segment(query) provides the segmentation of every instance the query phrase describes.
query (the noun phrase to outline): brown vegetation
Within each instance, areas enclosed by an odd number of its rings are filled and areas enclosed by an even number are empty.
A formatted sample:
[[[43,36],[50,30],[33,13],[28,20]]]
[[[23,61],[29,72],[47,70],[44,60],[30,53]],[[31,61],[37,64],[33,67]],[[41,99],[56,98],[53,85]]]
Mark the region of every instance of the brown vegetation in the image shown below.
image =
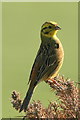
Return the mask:
[[[28,108],[25,114],[25,118],[39,118],[37,119],[42,118],[65,118],[63,119],[72,118],[76,118],[80,119],[80,97],[78,85],[77,83],[75,86],[74,81],[69,80],[71,79],[66,79],[62,76],[57,76],[55,79],[58,84],[55,84],[51,81],[50,80],[46,81],[47,85],[48,83],[50,87],[56,91],[55,93],[59,100],[58,104],[57,102],[50,102],[50,103],[47,108],[44,107],[39,100],[37,101],[33,101],[33,103],[29,104]],[[18,92],[14,91],[13,91],[12,95],[11,102],[14,108],[19,111],[20,107],[22,103],[22,100],[20,98],[20,94]]]

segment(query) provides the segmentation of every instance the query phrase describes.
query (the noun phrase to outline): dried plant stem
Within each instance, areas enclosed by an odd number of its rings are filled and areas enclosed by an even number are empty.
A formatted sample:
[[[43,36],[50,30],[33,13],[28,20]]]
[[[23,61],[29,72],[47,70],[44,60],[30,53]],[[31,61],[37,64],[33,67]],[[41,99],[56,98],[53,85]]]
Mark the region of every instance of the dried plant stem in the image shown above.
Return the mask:
[[[50,102],[50,105],[49,103],[48,108],[43,107],[43,106],[39,100],[37,101],[33,101],[33,103],[31,104],[29,104],[27,111],[26,109],[25,117],[28,118],[39,118],[37,119],[42,118],[66,118],[64,119],[71,118],[76,118],[80,119],[80,96],[79,92],[80,94],[80,89],[77,88],[79,87],[74,85],[74,81],[69,80],[71,79],[66,79],[62,76],[58,76],[54,79],[56,82],[56,84],[50,80],[47,80],[46,82],[50,87],[56,91],[55,93],[57,97],[58,97],[60,102],[56,103],[58,102]],[[20,98],[20,94],[15,91],[13,91],[12,96],[11,103],[12,103],[14,108],[17,110],[19,110],[22,103],[22,100]]]

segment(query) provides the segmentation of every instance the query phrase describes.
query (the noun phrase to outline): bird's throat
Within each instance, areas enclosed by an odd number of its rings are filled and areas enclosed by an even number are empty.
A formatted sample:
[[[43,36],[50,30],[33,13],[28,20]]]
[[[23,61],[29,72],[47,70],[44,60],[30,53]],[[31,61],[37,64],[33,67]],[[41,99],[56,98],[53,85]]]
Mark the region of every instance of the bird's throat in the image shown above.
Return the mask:
[[[57,33],[57,30],[53,31],[51,31],[46,34],[45,33],[41,33],[41,36],[51,38],[55,38]]]

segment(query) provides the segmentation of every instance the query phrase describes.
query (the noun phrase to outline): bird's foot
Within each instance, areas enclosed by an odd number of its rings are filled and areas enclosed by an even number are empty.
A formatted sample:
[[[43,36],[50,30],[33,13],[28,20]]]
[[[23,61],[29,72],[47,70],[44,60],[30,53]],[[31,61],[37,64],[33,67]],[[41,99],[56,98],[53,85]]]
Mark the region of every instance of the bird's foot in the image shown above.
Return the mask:
[[[60,84],[53,78],[51,78],[47,79],[49,80],[55,84],[60,87]]]
[[[59,90],[63,90],[62,85],[61,87],[61,83],[58,82],[56,78],[57,77],[53,78],[47,78],[49,79],[45,82],[50,84],[49,85],[53,88],[55,88]]]

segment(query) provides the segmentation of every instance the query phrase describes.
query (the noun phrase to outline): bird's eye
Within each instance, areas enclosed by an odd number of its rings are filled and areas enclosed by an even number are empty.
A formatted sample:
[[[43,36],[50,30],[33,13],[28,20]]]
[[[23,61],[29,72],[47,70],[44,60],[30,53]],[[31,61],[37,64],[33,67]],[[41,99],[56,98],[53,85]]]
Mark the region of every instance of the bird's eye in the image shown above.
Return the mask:
[[[52,28],[52,26],[48,26],[48,28]]]

